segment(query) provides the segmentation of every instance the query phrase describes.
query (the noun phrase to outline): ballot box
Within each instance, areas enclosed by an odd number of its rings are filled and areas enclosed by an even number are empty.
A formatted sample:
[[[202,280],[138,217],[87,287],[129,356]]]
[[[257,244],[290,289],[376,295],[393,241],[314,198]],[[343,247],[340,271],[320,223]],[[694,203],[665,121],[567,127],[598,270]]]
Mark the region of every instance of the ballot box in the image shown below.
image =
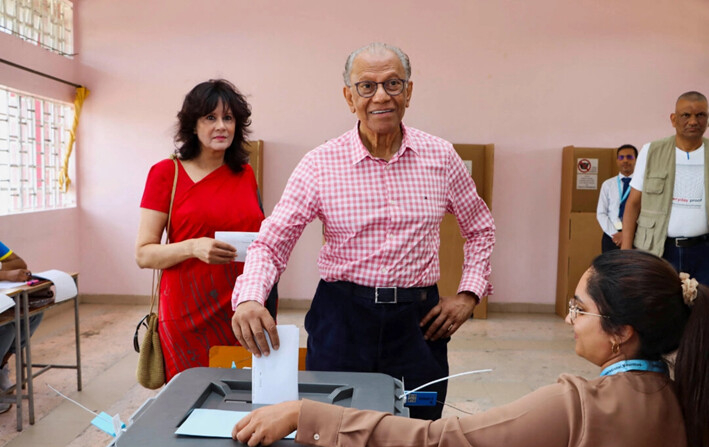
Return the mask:
[[[175,431],[187,418],[193,410],[202,408],[237,411],[249,411],[257,407],[251,404],[251,370],[245,369],[211,368],[200,367],[187,370],[178,375],[155,397],[148,400],[131,417],[126,429],[111,445],[116,447],[155,446],[159,447],[224,446],[234,447],[234,440],[228,439],[193,437],[176,435]],[[396,399],[404,392],[400,381],[382,373],[323,372],[319,371],[298,371],[299,398],[325,402],[346,407],[375,410],[408,417],[408,411],[402,399]],[[297,445],[292,439],[284,439],[274,445],[291,447]]]

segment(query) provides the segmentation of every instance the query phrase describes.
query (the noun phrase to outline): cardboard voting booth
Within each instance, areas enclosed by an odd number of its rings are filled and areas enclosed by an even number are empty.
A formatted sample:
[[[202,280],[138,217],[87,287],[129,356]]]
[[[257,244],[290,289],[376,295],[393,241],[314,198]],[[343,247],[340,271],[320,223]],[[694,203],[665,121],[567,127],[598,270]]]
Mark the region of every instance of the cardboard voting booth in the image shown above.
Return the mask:
[[[263,198],[263,148],[264,144],[262,140],[255,140],[247,142],[246,149],[249,153],[249,163],[253,169],[257,184],[257,185]]]
[[[616,159],[616,148],[585,148],[568,146],[563,148],[562,157],[561,190],[557,282],[555,309],[558,316],[565,317],[568,312],[568,300],[573,297],[577,283],[594,258],[601,254],[601,240],[603,232],[596,218],[596,212],[601,185],[606,180],[618,174]]]
[[[441,231],[440,238],[441,242],[439,256],[441,275],[438,285],[440,296],[446,296],[456,295],[462,273],[464,240],[461,235],[455,216],[446,213],[441,223]],[[494,152],[494,144],[454,144],[455,149],[468,168],[475,183],[478,195],[484,200],[488,207],[492,210],[492,195]],[[475,308],[474,317],[480,319],[487,319],[487,297],[480,297],[481,301]]]
[[[112,446],[197,447],[235,446],[233,439],[185,436],[174,434],[195,410],[208,409],[234,411],[250,411],[256,407],[251,403],[251,371],[247,369],[201,368],[191,368],[174,377],[157,396],[146,401],[130,419],[125,432],[115,439]],[[298,391],[299,397],[352,408],[377,410],[408,417],[408,409],[404,407],[404,402],[396,397],[404,393],[401,382],[388,375],[377,373],[324,372],[318,371],[298,371]],[[292,438],[275,442],[275,446],[297,446]]]

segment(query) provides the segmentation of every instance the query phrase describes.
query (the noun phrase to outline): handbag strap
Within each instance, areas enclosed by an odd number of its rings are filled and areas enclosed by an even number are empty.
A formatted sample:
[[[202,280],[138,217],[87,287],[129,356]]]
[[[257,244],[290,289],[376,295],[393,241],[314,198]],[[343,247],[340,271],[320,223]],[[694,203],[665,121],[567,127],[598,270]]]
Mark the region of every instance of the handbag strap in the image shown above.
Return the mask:
[[[178,176],[178,162],[175,155],[173,154],[169,157],[174,161],[175,170],[170,201],[168,212],[168,217],[166,227],[166,243],[170,242],[169,233],[172,210],[175,195]],[[159,288],[160,286],[162,275],[162,269],[154,269],[153,274],[151,298],[150,313],[152,313],[156,302],[159,304]],[[156,285],[156,273],[157,275],[157,288]],[[158,304],[158,311],[155,313],[159,312],[159,306]]]

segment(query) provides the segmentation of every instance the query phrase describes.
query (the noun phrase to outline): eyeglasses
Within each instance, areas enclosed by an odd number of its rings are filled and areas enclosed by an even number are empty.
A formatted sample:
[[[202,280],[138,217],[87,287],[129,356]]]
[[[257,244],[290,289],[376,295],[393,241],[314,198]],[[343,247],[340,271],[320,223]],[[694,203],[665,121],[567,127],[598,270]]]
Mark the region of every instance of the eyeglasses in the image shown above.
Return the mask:
[[[578,314],[582,314],[604,318],[610,318],[607,316],[588,312],[580,310],[580,308],[575,304],[575,300],[573,298],[569,300],[568,309],[570,319],[572,323],[576,320]]]
[[[375,95],[380,84],[382,85],[386,93],[391,96],[396,96],[400,94],[404,91],[405,85],[409,81],[397,78],[392,78],[382,82],[366,81],[361,81],[354,84],[358,94],[364,98],[369,98]]]
[[[635,156],[633,155],[618,155],[617,158],[620,161],[624,161],[622,160],[626,159],[629,161],[631,161],[635,159]]]

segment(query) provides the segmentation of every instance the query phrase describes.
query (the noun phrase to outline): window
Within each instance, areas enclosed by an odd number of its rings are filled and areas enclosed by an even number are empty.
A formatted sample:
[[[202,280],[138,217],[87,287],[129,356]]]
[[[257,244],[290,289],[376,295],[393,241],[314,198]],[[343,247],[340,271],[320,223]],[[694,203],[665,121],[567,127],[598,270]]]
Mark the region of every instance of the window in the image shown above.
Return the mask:
[[[71,57],[73,53],[73,5],[71,1],[65,0],[0,0],[0,31],[17,36],[27,41],[67,57]]]
[[[14,214],[24,212],[73,207],[76,203],[75,193],[71,190],[66,193],[61,191],[58,180],[60,170],[74,116],[74,109],[72,104],[41,98],[0,86],[0,215]]]

